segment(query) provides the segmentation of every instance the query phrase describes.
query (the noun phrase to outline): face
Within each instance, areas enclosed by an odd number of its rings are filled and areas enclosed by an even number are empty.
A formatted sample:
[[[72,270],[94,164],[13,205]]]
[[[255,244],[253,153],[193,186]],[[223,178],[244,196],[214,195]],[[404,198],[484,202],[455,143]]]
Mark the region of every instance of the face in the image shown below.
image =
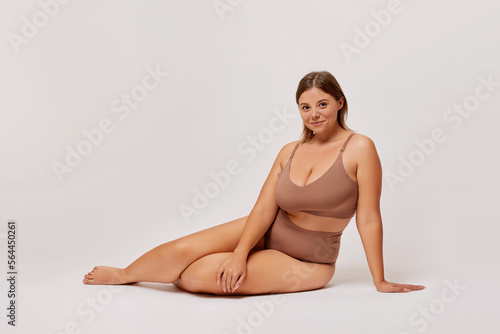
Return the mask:
[[[299,98],[299,108],[302,119],[306,127],[318,134],[332,130],[337,122],[337,117],[338,111],[342,108],[344,99],[342,96],[338,102],[333,96],[332,96],[318,88],[314,87],[303,92]]]

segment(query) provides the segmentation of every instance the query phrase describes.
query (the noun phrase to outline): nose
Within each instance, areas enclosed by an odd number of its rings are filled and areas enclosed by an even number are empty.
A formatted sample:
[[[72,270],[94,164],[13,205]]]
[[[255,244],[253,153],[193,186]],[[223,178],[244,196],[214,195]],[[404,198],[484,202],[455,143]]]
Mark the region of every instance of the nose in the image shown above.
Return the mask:
[[[320,115],[319,109],[317,108],[313,108],[312,114],[313,118],[318,118]]]

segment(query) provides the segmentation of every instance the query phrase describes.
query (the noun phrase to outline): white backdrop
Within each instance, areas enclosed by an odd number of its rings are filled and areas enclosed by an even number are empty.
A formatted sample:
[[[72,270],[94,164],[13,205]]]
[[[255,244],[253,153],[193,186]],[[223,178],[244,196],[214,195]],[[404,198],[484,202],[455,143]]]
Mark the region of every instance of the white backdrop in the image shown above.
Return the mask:
[[[122,332],[147,329],[151,332],[251,332],[236,324],[250,313],[245,309],[255,297],[238,299],[238,307],[226,298],[200,298],[168,287],[161,309],[154,308],[155,289],[142,289],[154,299],[138,301],[125,288],[95,319],[86,318],[75,310],[91,294],[99,293],[104,288],[83,286],[82,276],[96,265],[125,266],[154,246],[192,232],[249,214],[277,154],[283,145],[299,138],[302,126],[294,95],[300,78],[311,71],[329,70],[339,81],[349,104],[348,126],[374,140],[383,165],[384,179],[381,206],[383,219],[386,278],[395,282],[425,284],[429,289],[400,296],[375,293],[354,219],[344,233],[336,272],[329,289],[302,294],[297,301],[281,304],[264,324],[250,325],[252,332],[304,331],[312,325],[295,317],[287,326],[281,320],[315,307],[314,298],[322,299],[321,291],[345,291],[345,301],[356,296],[352,311],[332,297],[325,302],[339,313],[316,319],[316,331],[354,333],[371,329],[374,333],[467,332],[488,328],[498,310],[487,305],[500,296],[492,282],[498,282],[499,216],[496,205],[499,183],[497,154],[500,93],[498,2],[482,0],[474,2],[440,1],[256,1],[224,0],[208,1],[40,1],[1,1],[1,81],[0,164],[1,262],[7,263],[6,241],[8,220],[17,220],[18,290],[17,327],[8,326],[4,313],[1,326],[15,333],[103,332],[106,327]],[[439,302],[442,289],[455,280],[466,287],[453,302]],[[374,311],[366,304],[365,293],[374,301],[400,306]],[[412,323],[411,314],[427,306],[433,315]],[[228,179],[215,184],[213,175],[236,170]],[[2,305],[7,305],[7,283],[2,280]],[[226,324],[207,315],[211,312],[225,314]],[[198,318],[198,324],[180,322],[193,316]],[[346,316],[351,322],[342,324],[337,315]]]

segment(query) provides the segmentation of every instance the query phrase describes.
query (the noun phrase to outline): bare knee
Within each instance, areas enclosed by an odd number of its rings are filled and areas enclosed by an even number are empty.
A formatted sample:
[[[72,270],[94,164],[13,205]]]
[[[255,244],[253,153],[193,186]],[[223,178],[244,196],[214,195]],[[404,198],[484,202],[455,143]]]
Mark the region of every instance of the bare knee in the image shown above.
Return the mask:
[[[186,275],[183,274],[174,284],[180,288],[187,291],[195,293],[212,293],[206,289],[206,283],[199,279],[195,277]]]
[[[179,280],[174,284],[184,290],[196,293],[214,293],[210,287],[210,283],[216,284],[215,281],[216,280],[215,276],[211,277],[205,272],[198,270],[193,270],[188,267],[180,276]],[[209,281],[213,280],[213,282]]]
[[[174,282],[174,285],[184,290],[196,293],[201,292],[201,288],[199,284],[195,283],[188,275],[182,274],[181,273],[181,277],[178,280]]]
[[[182,238],[181,238],[166,243],[160,246],[164,246],[165,250],[166,251],[172,254],[177,258],[182,258],[182,259],[190,257],[193,253],[193,245],[188,242]]]
[[[214,253],[201,258],[190,265],[182,272],[179,279],[175,284],[179,287],[187,291],[201,293],[224,294],[221,287],[216,284],[216,275],[220,266],[230,253]]]

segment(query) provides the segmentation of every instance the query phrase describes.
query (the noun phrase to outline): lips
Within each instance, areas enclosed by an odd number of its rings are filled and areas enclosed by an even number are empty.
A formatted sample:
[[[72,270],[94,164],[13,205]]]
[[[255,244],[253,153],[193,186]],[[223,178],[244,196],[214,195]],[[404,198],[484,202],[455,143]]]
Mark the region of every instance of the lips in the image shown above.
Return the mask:
[[[313,125],[318,125],[324,122],[325,121],[318,121],[320,122],[310,123]]]

